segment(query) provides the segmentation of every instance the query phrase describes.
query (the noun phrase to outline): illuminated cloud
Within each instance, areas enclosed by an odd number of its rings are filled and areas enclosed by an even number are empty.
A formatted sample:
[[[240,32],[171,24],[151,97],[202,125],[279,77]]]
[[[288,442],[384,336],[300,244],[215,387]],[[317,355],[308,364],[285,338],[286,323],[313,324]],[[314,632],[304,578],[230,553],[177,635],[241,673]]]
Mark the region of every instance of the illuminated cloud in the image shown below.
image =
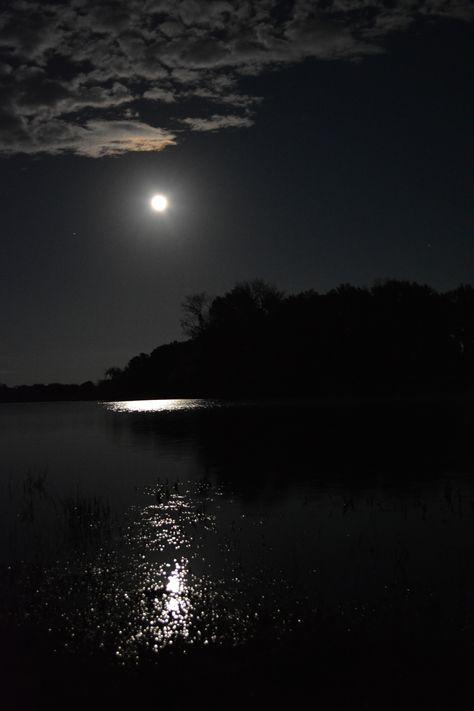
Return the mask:
[[[227,128],[247,128],[252,126],[254,122],[253,120],[247,117],[235,115],[219,115],[215,114],[207,118],[189,118],[181,119],[181,123],[188,125],[191,130],[200,132],[221,130]]]
[[[404,30],[416,21],[448,19],[467,22],[473,20],[474,12],[469,0],[407,0],[389,5],[379,0],[320,0],[297,0],[284,4],[271,0],[105,0],[99,4],[92,0],[46,3],[29,0],[14,0],[0,15],[0,153],[71,152],[96,158],[137,150],[159,150],[174,142],[174,127],[183,125],[196,132],[251,126],[260,97],[240,91],[241,78],[309,59],[358,59],[384,51],[384,40],[387,35]],[[192,100],[201,101],[203,118],[180,118],[192,113],[187,104]],[[157,112],[152,126],[142,120],[145,112]],[[222,106],[223,114],[216,114],[216,105]],[[231,116],[225,110],[234,107]]]
[[[0,150],[7,154],[22,152],[31,154],[40,153],[58,154],[69,153],[92,158],[118,155],[131,152],[161,151],[166,147],[175,143],[174,135],[158,128],[154,128],[138,121],[114,121],[92,120],[83,125],[57,119],[53,119],[46,122],[34,120],[26,126],[13,126],[14,130],[9,132],[17,139],[9,143],[3,143],[0,137]]]

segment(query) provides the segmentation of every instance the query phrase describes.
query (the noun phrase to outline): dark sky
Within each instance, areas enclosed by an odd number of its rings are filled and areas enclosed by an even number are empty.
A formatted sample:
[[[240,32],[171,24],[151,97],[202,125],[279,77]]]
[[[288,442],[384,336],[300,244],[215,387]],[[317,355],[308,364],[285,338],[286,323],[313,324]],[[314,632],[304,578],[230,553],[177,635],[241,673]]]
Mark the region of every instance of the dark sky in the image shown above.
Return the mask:
[[[107,368],[180,336],[180,304],[186,294],[202,291],[221,294],[240,280],[262,278],[289,292],[311,288],[324,291],[342,282],[369,285],[377,278],[395,277],[426,282],[442,290],[473,281],[474,249],[473,91],[473,12],[467,0],[386,3],[377,1],[215,2],[140,0],[95,3],[88,0],[49,4],[18,0],[0,11],[0,327],[0,381],[9,384],[98,379]],[[171,206],[164,215],[151,212],[148,201],[155,192],[167,194]]]

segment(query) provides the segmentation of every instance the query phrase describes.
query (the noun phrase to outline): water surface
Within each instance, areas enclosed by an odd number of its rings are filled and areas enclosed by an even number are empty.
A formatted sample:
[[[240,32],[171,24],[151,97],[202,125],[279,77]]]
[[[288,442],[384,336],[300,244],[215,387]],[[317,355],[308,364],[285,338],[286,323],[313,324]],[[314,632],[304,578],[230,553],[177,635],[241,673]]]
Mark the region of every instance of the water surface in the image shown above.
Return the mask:
[[[34,630],[50,639],[56,654],[105,654],[128,666],[148,662],[172,648],[183,654],[190,650],[304,639],[305,648],[315,650],[336,640],[355,638],[369,646],[400,637],[418,649],[454,643],[469,648],[473,638],[473,535],[474,493],[470,444],[471,418],[469,410],[410,407],[344,404],[279,403],[239,404],[200,400],[117,403],[47,403],[2,405],[0,409],[0,441],[2,454],[1,539],[2,620],[19,630]]]

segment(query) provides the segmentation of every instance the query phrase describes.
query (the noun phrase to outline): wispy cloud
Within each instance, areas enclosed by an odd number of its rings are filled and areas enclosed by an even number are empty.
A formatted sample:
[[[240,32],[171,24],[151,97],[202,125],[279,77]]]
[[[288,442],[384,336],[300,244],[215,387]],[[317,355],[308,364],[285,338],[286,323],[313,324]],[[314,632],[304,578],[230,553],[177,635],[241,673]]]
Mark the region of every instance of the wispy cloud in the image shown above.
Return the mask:
[[[190,127],[193,131],[203,132],[208,131],[214,131],[229,128],[247,128],[252,126],[254,122],[251,118],[243,116],[233,115],[223,115],[213,114],[212,116],[205,118],[192,118],[192,117],[181,119],[181,123],[185,124]]]
[[[46,2],[14,0],[0,12],[0,152],[53,153],[70,152],[94,158],[131,151],[160,150],[174,143],[178,126],[186,126],[194,132],[252,126],[261,96],[251,96],[241,89],[243,77],[309,59],[357,59],[383,51],[385,36],[402,31],[416,21],[451,19],[467,22],[474,18],[474,10],[469,0],[404,0],[388,4],[382,0],[297,0],[286,4],[272,0],[102,0],[77,0]],[[199,99],[203,108],[201,118],[180,118],[195,113],[187,105]],[[141,117],[146,113],[155,117],[147,124]]]
[[[1,130],[2,123],[0,115],[0,151],[6,154],[22,152],[31,154],[40,153],[58,154],[69,153],[92,158],[121,155],[130,152],[161,151],[166,147],[175,143],[175,136],[171,133],[134,120],[119,120],[115,121],[93,120],[80,124],[60,119],[50,119],[46,121],[36,118],[32,119],[26,127],[19,122],[8,127],[6,132]],[[7,133],[10,139],[6,142],[3,137]]]

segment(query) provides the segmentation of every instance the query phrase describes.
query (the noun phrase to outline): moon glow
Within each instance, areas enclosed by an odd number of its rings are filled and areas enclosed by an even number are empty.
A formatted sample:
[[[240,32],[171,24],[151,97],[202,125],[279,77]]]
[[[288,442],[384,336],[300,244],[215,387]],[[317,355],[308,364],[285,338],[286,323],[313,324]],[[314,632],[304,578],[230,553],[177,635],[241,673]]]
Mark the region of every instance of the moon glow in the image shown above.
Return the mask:
[[[155,194],[152,198],[150,202],[152,209],[158,212],[162,212],[166,210],[168,206],[168,200],[165,196],[160,194]]]

